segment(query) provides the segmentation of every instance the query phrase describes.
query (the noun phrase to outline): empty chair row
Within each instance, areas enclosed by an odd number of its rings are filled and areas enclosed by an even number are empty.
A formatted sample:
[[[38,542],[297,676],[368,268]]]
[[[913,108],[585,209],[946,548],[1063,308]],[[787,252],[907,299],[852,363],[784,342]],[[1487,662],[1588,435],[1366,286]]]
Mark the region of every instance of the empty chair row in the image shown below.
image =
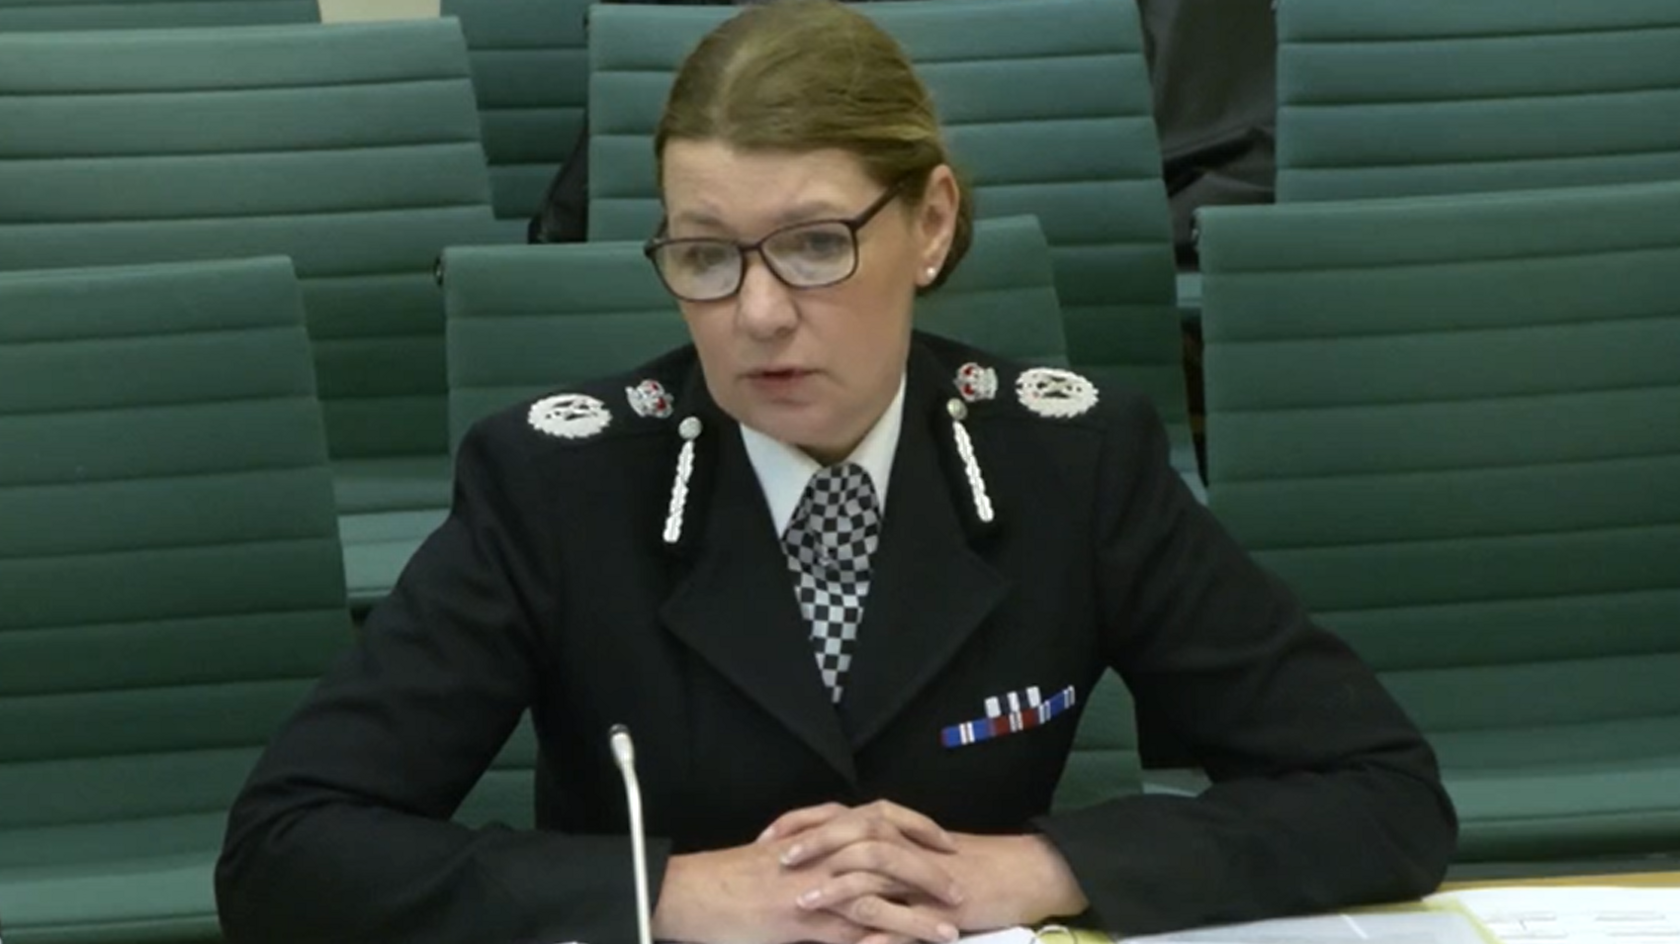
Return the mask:
[[[1523,0],[1498,0],[1469,7],[1441,1],[1398,8],[1375,1],[1285,0],[1278,5],[1279,197],[1286,201],[1530,188],[1673,178],[1680,169],[1680,141],[1674,134],[1680,101],[1680,11],[1662,0],[1613,0],[1537,13]],[[521,223],[536,211],[545,188],[581,133],[589,85],[586,19],[591,5],[583,0],[442,0],[442,14],[460,18],[471,51],[498,216]],[[0,31],[139,28],[314,22],[318,17],[315,0],[0,0]],[[684,32],[684,14],[653,10],[631,18],[653,17],[660,26],[632,41],[669,48],[652,58],[667,59],[684,45],[652,39],[661,28]],[[1071,88],[1052,73],[1025,84]]]
[[[436,257],[446,245],[497,241],[462,34],[451,20],[385,24],[0,35],[0,215],[0,271],[282,255],[292,258],[301,282],[340,510],[352,548],[349,579],[356,595],[376,596],[390,579],[384,546],[361,535],[399,536],[409,547],[436,524],[449,497],[442,306],[432,275]]]
[[[86,942],[217,940],[210,875],[231,801],[278,721],[300,698],[350,636],[330,468],[298,283],[289,260],[271,257],[246,261],[0,274],[0,596],[0,912],[8,940]]]
[[[1461,860],[1513,859],[1680,850],[1680,563],[1680,300],[1672,286],[1680,261],[1680,181],[1591,188],[1207,210],[1202,213],[1210,506],[1243,544],[1294,589],[1317,618],[1369,661],[1434,742],[1463,820]]]
[[[1278,200],[1287,202],[1524,189],[1680,179],[1680,6],[1666,0],[1613,0],[1540,6],[1523,0],[1484,0],[1471,4],[1440,0],[1393,4],[1372,0],[1281,0],[1278,4]]]
[[[137,29],[285,24],[320,22],[317,0],[99,0],[67,2],[63,0],[0,0],[0,32]]]

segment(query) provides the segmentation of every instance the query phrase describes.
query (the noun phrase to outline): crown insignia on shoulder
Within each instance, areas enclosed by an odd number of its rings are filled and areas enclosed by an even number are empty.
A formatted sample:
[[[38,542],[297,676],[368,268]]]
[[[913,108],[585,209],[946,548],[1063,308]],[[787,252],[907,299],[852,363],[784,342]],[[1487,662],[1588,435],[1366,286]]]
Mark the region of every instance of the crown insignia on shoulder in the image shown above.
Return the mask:
[[[962,365],[957,371],[955,382],[958,391],[964,400],[971,403],[992,400],[996,395],[998,382],[995,369],[971,362]]]
[[[646,418],[666,419],[670,417],[674,409],[675,400],[657,380],[649,379],[642,381],[635,386],[626,388],[626,395],[632,410],[639,416]]]

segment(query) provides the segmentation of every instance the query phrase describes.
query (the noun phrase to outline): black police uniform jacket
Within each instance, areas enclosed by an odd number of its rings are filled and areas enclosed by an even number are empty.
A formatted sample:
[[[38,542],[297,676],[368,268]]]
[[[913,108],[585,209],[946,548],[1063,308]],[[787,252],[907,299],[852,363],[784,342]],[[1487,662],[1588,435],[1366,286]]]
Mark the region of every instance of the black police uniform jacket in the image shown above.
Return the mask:
[[[1015,391],[1021,369],[944,340],[917,334],[909,357],[903,424],[855,658],[838,708],[822,686],[772,519],[734,423],[709,400],[693,349],[678,350],[626,376],[579,388],[611,416],[599,432],[566,438],[535,429],[524,405],[478,423],[460,448],[451,514],[418,552],[359,640],[273,740],[235,805],[216,881],[223,924],[232,942],[608,942],[635,938],[625,799],[606,741],[610,725],[627,724],[635,736],[655,896],[668,854],[748,843],[779,814],[808,804],[891,799],[960,832],[1043,832],[1065,856],[1092,906],[1083,921],[1131,934],[1417,895],[1436,886],[1452,850],[1456,826],[1430,748],[1366,668],[1232,542],[1168,467],[1164,429],[1142,397],[1106,391],[1088,411],[1077,398],[1035,411]],[[1194,750],[1215,784],[1199,798],[1144,794],[1065,813],[1049,807],[1077,725],[1077,708],[1023,730],[952,748],[945,729],[986,716],[986,699],[1035,689],[1046,699],[1070,686],[1082,697],[1109,668],[1120,672],[1139,705]],[[540,742],[535,831],[469,828],[447,821],[528,707]],[[968,362],[996,368],[996,398],[966,404],[965,429],[992,514],[986,521],[957,440],[958,369]],[[656,379],[676,402],[665,418],[631,411],[625,389]],[[684,419],[700,420],[685,497],[676,486]]]

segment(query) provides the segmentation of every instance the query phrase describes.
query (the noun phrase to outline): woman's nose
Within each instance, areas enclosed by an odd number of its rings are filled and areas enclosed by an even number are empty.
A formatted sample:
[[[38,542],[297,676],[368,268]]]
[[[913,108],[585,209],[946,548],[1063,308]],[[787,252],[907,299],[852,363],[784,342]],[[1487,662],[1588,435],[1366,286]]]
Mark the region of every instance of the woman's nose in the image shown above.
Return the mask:
[[[748,334],[758,337],[771,337],[789,330],[797,320],[797,314],[789,288],[777,278],[760,255],[754,252],[747,257],[741,285],[737,295],[738,322]]]

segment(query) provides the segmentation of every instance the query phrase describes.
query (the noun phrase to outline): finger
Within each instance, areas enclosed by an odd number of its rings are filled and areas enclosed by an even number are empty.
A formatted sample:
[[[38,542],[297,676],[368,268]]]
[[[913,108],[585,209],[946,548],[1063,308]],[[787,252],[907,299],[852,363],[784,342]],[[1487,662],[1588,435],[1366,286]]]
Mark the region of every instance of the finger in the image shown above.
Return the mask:
[[[840,916],[825,911],[806,915],[797,925],[790,940],[797,940],[821,944],[859,944],[863,938],[886,933],[862,927]],[[903,944],[908,944],[902,935],[890,935]]]
[[[829,803],[794,810],[780,816],[761,833],[756,841],[762,843],[794,835],[827,823],[847,812],[849,808],[837,803]]]
[[[821,909],[836,910],[852,900],[869,895],[900,901],[914,892],[890,878],[876,873],[857,871],[829,878],[821,884],[808,888],[797,897],[796,904],[799,908],[809,911]]]
[[[876,841],[864,841],[849,845],[823,860],[824,868],[839,878],[857,872],[880,876],[911,892],[925,895],[952,907],[962,904],[964,897],[962,890],[938,860],[941,854],[895,843]]]
[[[846,846],[867,840],[906,840],[935,851],[948,853],[956,851],[955,843],[946,832],[928,817],[895,804],[880,802],[867,807],[850,810],[808,830],[783,852],[781,859],[782,865],[792,867],[810,860],[827,856]]]
[[[958,928],[944,915],[927,907],[904,905],[876,896],[871,895],[856,898],[833,910],[850,921],[878,933],[903,936],[915,941],[940,942],[947,944],[956,940],[959,935]]]
[[[856,944],[914,944],[913,940],[902,935],[897,935],[880,932],[874,932],[868,934],[859,940]]]
[[[887,801],[878,801],[870,806],[875,813],[894,825],[900,833],[922,845],[941,852],[957,852],[957,847],[954,838],[932,818],[907,807]]]
[[[880,931],[860,926],[851,921],[831,913],[821,912],[813,915],[805,922],[801,923],[797,932],[799,939],[817,944],[861,944],[865,941],[876,941],[885,944],[916,944],[915,940],[904,935]]]
[[[898,838],[896,831],[882,822],[856,817],[842,816],[822,825],[803,832],[783,849],[778,861],[785,867],[791,868],[810,862],[820,860],[854,844],[867,841],[891,841]]]

